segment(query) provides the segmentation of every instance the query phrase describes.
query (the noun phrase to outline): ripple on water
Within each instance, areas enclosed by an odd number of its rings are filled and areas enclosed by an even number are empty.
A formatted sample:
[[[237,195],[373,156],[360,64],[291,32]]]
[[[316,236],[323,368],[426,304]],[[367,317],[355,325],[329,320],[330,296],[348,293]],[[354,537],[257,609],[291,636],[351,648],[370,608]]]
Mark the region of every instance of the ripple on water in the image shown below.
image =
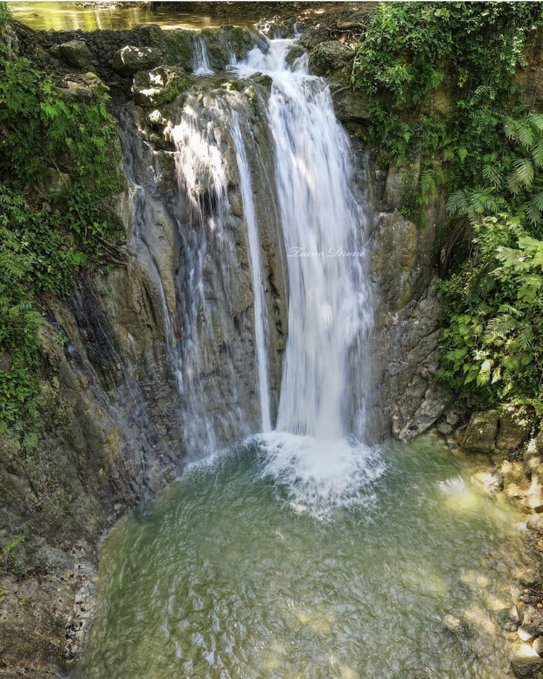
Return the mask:
[[[146,510],[123,519],[107,539],[102,555],[99,584],[100,609],[75,677],[90,679],[132,679],[136,676],[151,679],[236,677],[246,679],[301,677],[312,679],[450,677],[468,679],[497,679],[508,665],[508,644],[494,632],[495,610],[507,601],[508,580],[516,558],[515,512],[478,494],[469,481],[471,470],[456,463],[446,449],[434,439],[376,452],[343,442],[337,464],[329,461],[325,445],[318,451],[311,440],[277,434],[241,445],[216,457],[212,463],[194,466]],[[456,631],[443,620],[465,619]],[[308,508],[302,515],[293,510],[292,502]],[[349,483],[334,481],[335,476],[351,479]]]

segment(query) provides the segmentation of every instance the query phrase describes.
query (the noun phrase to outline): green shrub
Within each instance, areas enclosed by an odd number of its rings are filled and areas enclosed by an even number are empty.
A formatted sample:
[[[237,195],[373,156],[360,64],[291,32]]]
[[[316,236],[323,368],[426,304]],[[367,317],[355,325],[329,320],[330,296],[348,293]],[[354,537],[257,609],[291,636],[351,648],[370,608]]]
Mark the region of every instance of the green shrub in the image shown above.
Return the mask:
[[[508,402],[531,405],[543,416],[543,307],[543,115],[527,110],[515,73],[525,62],[525,45],[529,36],[541,26],[541,3],[488,3],[384,3],[377,6],[359,46],[353,69],[353,87],[368,99],[372,117],[364,138],[383,161],[402,163],[417,157],[422,169],[418,186],[412,188],[405,208],[412,217],[441,185],[448,195],[449,223],[439,230],[453,241],[463,231],[470,243],[453,261],[452,270],[438,283],[444,299],[444,324],[438,377],[474,406],[488,406]],[[438,106],[440,93],[448,105]]]
[[[89,79],[90,85],[86,98],[75,98],[57,85],[52,78],[23,56],[14,55],[0,46],[0,434],[7,432],[22,441],[36,439],[27,435],[35,422],[38,409],[38,381],[40,373],[39,329],[41,321],[41,300],[44,293],[61,296],[69,292],[81,267],[106,262],[120,236],[119,226],[114,216],[112,199],[120,188],[120,149],[115,122],[107,111],[107,92],[98,80]]]

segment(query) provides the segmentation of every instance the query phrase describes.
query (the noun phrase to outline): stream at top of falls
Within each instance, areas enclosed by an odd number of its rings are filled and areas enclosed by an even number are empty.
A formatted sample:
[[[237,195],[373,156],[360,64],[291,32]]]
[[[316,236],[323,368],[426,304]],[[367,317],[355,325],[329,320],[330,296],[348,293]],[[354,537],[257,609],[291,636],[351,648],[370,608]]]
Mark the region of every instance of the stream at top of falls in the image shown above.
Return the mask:
[[[275,193],[287,262],[288,288],[288,334],[275,422],[270,373],[269,310],[261,230],[248,157],[256,144],[233,99],[209,96],[207,109],[189,95],[179,121],[171,130],[180,198],[188,206],[182,250],[189,261],[179,290],[184,294],[181,340],[168,342],[181,398],[185,445],[195,463],[152,504],[127,516],[112,531],[102,550],[97,616],[74,676],[83,679],[366,679],[495,678],[504,676],[508,661],[507,641],[495,631],[496,611],[510,605],[509,579],[518,562],[516,515],[511,508],[482,496],[469,484],[470,466],[457,461],[438,439],[430,436],[409,445],[378,448],[367,444],[367,409],[371,380],[369,346],[372,324],[372,298],[368,276],[367,223],[362,198],[354,192],[349,141],[336,119],[326,82],[308,74],[305,56],[287,66],[291,40],[275,40],[250,52],[244,62],[231,64],[241,79],[262,72],[273,81],[264,112],[274,153],[274,175],[268,190]],[[214,300],[233,283],[237,253],[229,194],[229,172],[220,150],[235,156],[246,233],[254,354],[246,369],[252,372],[262,431],[247,438],[238,368],[231,359],[219,385],[212,382],[219,368],[209,369],[228,330],[230,309],[215,309]],[[211,455],[224,420],[244,441]],[[463,619],[456,630],[446,623],[447,615]],[[215,248],[222,254],[211,268],[209,253]],[[203,51],[193,69],[207,68]],[[212,270],[212,291],[205,275]]]

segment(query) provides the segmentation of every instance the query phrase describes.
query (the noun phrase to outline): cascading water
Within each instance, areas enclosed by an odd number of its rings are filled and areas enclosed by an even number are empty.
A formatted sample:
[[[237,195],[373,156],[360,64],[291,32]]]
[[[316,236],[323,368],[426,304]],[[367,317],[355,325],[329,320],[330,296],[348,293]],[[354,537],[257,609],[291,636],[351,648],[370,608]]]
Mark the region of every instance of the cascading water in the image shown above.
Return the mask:
[[[328,88],[322,79],[307,75],[306,57],[299,58],[291,68],[286,63],[293,40],[272,40],[266,53],[256,46],[236,69],[243,75],[262,72],[271,77],[273,84],[268,106],[268,117],[275,144],[277,188],[288,260],[289,292],[289,332],[285,358],[276,432],[260,438],[269,454],[267,471],[287,484],[295,501],[326,506],[363,501],[359,490],[383,471],[377,453],[351,439],[364,433],[364,398],[368,390],[367,360],[363,350],[368,343],[372,317],[363,239],[366,221],[362,210],[350,187],[352,174],[350,146],[346,135],[337,122]]]
[[[246,143],[251,142],[251,159],[258,155],[253,138],[244,140],[242,129],[251,137],[247,120],[239,121],[244,102],[237,93],[219,92],[203,99],[190,96],[183,105],[180,121],[170,132],[177,149],[175,156],[179,190],[179,231],[182,242],[182,262],[178,276],[182,338],[178,345],[176,372],[179,386],[185,447],[191,457],[205,456],[258,430],[271,430],[271,396],[267,339],[268,327],[259,226],[253,195],[254,189]]]
[[[223,111],[215,106],[197,116],[197,102],[190,102],[183,109],[182,121],[173,128],[171,135],[177,149],[175,158],[185,223],[180,230],[184,241],[185,269],[180,279],[181,296],[185,304],[182,310],[183,348],[179,356],[177,375],[182,401],[185,446],[190,456],[214,453],[223,441],[232,441],[249,430],[246,418],[239,405],[239,383],[234,363],[234,356],[230,355],[226,338],[232,335],[229,329],[234,315],[227,298],[222,305],[214,302],[221,298],[221,291],[234,289],[233,277],[239,274],[239,258],[232,233],[226,226],[229,216],[226,169],[221,154],[221,127],[214,123],[215,118],[222,119]],[[218,403],[223,410],[219,418],[214,410]],[[216,263],[212,253],[220,253],[220,260]],[[217,376],[220,370],[226,370],[226,375]]]
[[[256,356],[258,379],[258,389],[260,398],[261,428],[263,432],[268,432],[271,428],[269,373],[266,342],[267,322],[266,306],[262,272],[260,242],[254,202],[250,171],[240,126],[238,112],[232,111],[232,132],[236,150],[237,161],[245,219],[247,226],[248,241],[251,264],[253,295]]]
[[[206,42],[201,36],[193,37],[192,50],[193,51],[192,58],[192,63],[193,73],[196,75],[212,75],[214,72],[211,66],[208,52]]]
[[[263,119],[263,90],[246,105],[251,86],[241,93],[224,88],[186,98],[171,136],[176,145],[177,203],[180,255],[176,296],[178,316],[168,321],[172,300],[167,288],[160,293],[169,348],[178,377],[186,449],[204,458],[222,439],[235,440],[245,433],[270,427],[273,345],[271,243],[278,229],[268,229],[277,211],[261,204],[265,193],[277,193],[288,264],[289,290],[289,328],[276,429],[195,464],[146,511],[127,516],[108,537],[102,554],[99,613],[74,676],[83,679],[193,677],[326,677],[330,679],[437,676],[494,679],[509,662],[505,640],[492,631],[497,607],[505,611],[517,537],[511,509],[482,496],[470,485],[471,467],[461,467],[433,437],[408,447],[381,451],[390,461],[384,483],[372,484],[384,469],[381,454],[362,444],[369,379],[365,352],[371,327],[371,304],[364,244],[365,215],[351,189],[350,149],[346,136],[336,122],[324,81],[307,75],[303,59],[288,70],[285,60],[292,42],[276,40],[266,53],[256,49],[236,68],[242,76],[265,71],[274,81]],[[152,217],[143,208],[154,187],[133,176],[134,247],[141,247]],[[334,508],[365,504],[373,488],[380,501],[367,509],[335,512],[333,521],[316,521],[306,514],[326,518]],[[270,155],[269,132],[274,137],[275,175],[262,160]],[[256,118],[269,122],[264,138],[249,129]],[[452,630],[446,619],[457,620],[461,634]],[[291,505],[277,501],[286,489]],[[244,352],[234,343],[248,336]]]

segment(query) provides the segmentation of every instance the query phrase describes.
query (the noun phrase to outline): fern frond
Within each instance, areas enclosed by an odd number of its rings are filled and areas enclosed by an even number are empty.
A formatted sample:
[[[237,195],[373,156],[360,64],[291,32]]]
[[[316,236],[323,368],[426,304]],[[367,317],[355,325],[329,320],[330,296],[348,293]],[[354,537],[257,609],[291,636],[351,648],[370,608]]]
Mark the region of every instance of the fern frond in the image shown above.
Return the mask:
[[[513,163],[513,170],[508,179],[508,183],[509,187],[513,193],[518,193],[523,188],[529,188],[533,182],[534,176],[534,166],[531,160],[527,158],[518,158]]]

